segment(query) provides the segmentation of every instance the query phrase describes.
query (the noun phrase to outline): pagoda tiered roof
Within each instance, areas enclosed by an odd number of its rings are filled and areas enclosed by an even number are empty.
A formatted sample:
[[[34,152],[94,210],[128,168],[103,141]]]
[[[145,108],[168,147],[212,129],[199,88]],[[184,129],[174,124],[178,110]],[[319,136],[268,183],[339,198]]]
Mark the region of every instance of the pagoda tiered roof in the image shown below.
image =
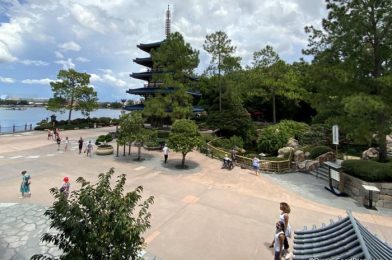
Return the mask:
[[[137,45],[138,48],[148,53],[150,53],[152,49],[154,49],[159,48],[164,41],[165,40],[157,42],[144,44],[142,43]]]
[[[123,109],[129,111],[140,111],[144,109],[144,104],[138,104],[134,105],[124,106]],[[205,110],[201,107],[199,106],[193,106],[192,109],[193,107],[193,112],[196,113],[201,113]]]
[[[145,58],[137,58],[133,60],[136,63],[143,66],[151,68],[153,67],[153,62],[151,57],[147,57]]]
[[[167,94],[175,92],[175,88],[171,87],[142,87],[144,88],[130,89],[126,91],[126,92],[130,94],[137,95],[145,96],[149,96],[157,93],[162,94]],[[201,93],[196,91],[190,90],[187,91],[187,93],[195,97],[201,97]]]
[[[356,219],[352,215],[350,211],[347,211],[348,216],[336,222],[331,221],[331,224],[318,229],[315,228],[311,230],[296,231],[294,235],[294,245],[293,260],[308,259],[392,259],[392,248],[386,243],[382,241],[370,232]]]

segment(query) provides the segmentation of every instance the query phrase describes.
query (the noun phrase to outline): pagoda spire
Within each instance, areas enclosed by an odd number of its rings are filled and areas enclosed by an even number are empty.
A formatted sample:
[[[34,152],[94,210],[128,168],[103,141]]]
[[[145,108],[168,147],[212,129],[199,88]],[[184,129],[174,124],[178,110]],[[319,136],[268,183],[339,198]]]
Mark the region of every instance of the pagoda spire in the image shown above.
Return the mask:
[[[168,38],[171,32],[171,27],[170,12],[170,8],[169,8],[170,6],[168,5],[168,8],[166,12],[166,24],[165,22],[166,27],[165,28],[166,38]]]

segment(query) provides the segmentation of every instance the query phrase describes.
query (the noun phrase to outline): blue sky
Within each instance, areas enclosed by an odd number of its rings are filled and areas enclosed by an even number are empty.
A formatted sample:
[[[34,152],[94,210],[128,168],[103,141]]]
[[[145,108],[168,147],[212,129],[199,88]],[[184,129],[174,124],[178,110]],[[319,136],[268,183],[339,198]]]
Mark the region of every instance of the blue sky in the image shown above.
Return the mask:
[[[172,0],[167,2],[156,0],[113,0],[107,1],[85,0],[0,0],[0,96],[4,94],[13,97],[48,98],[52,96],[49,82],[55,80],[59,70],[73,68],[81,72],[88,72],[91,76],[91,85],[97,90],[100,101],[118,101],[122,98],[135,99],[124,92],[130,88],[138,88],[143,86],[143,82],[130,78],[129,73],[143,71],[143,67],[131,61],[137,57],[146,57],[145,53],[137,49],[136,44],[160,41],[165,37],[164,23],[167,5],[170,4],[172,19],[171,30],[180,32],[188,43],[200,51],[200,63],[197,71],[201,72],[207,67],[210,57],[203,50],[202,46],[206,35],[221,30],[227,33],[232,42],[237,48],[236,55],[243,57],[243,65],[250,65],[252,54],[268,45],[273,46],[283,60],[291,63],[302,57],[301,50],[306,47],[307,37],[303,31],[304,26],[312,24],[319,27],[322,18],[326,16],[324,0]]]

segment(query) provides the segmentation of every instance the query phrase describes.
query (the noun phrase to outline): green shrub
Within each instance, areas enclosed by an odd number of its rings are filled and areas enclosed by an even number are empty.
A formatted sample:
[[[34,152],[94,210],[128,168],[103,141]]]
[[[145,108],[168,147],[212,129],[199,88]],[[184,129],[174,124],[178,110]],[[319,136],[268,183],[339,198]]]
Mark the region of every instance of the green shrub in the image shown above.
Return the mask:
[[[287,132],[283,131],[280,131],[275,125],[273,126],[269,126],[265,128],[260,130],[260,135],[259,137],[257,146],[259,151],[270,154],[276,154],[278,150],[279,149],[285,146],[290,136]]]
[[[305,123],[301,122],[298,122],[290,120],[282,120],[276,125],[275,126],[281,131],[286,132],[289,136],[294,138],[298,140],[299,139],[301,138],[304,133],[310,130],[310,126]]]
[[[332,148],[331,148],[327,146],[316,146],[311,149],[309,157],[312,159],[314,159],[321,155],[326,153],[329,152],[333,151]]]
[[[213,146],[222,148],[227,149],[231,149],[232,147],[230,140],[225,138],[221,138],[214,140],[212,143]]]
[[[303,145],[324,145],[328,144],[328,139],[330,138],[331,132],[330,126],[323,124],[315,124],[310,126],[310,129],[309,129],[298,137],[298,141]]]
[[[95,143],[96,145],[100,145],[100,144],[105,142],[109,142],[113,140],[113,138],[111,134],[106,134],[108,135],[100,135],[97,139]]]
[[[344,172],[348,174],[363,180],[371,182],[388,182],[392,181],[392,162],[386,163],[377,162],[372,160],[345,160],[342,164]]]
[[[170,131],[162,130],[158,130],[157,133],[158,138],[168,139],[167,138],[169,137]]]

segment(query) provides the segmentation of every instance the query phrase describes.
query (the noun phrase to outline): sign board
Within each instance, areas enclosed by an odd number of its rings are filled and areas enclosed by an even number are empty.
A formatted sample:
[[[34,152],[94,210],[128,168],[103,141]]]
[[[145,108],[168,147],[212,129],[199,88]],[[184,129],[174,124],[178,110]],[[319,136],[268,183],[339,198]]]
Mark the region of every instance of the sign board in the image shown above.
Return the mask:
[[[333,125],[332,130],[332,143],[336,145],[340,144],[339,143],[339,132],[338,125]]]
[[[339,172],[333,169],[330,169],[330,172],[331,178],[339,182],[340,182],[340,176]]]

